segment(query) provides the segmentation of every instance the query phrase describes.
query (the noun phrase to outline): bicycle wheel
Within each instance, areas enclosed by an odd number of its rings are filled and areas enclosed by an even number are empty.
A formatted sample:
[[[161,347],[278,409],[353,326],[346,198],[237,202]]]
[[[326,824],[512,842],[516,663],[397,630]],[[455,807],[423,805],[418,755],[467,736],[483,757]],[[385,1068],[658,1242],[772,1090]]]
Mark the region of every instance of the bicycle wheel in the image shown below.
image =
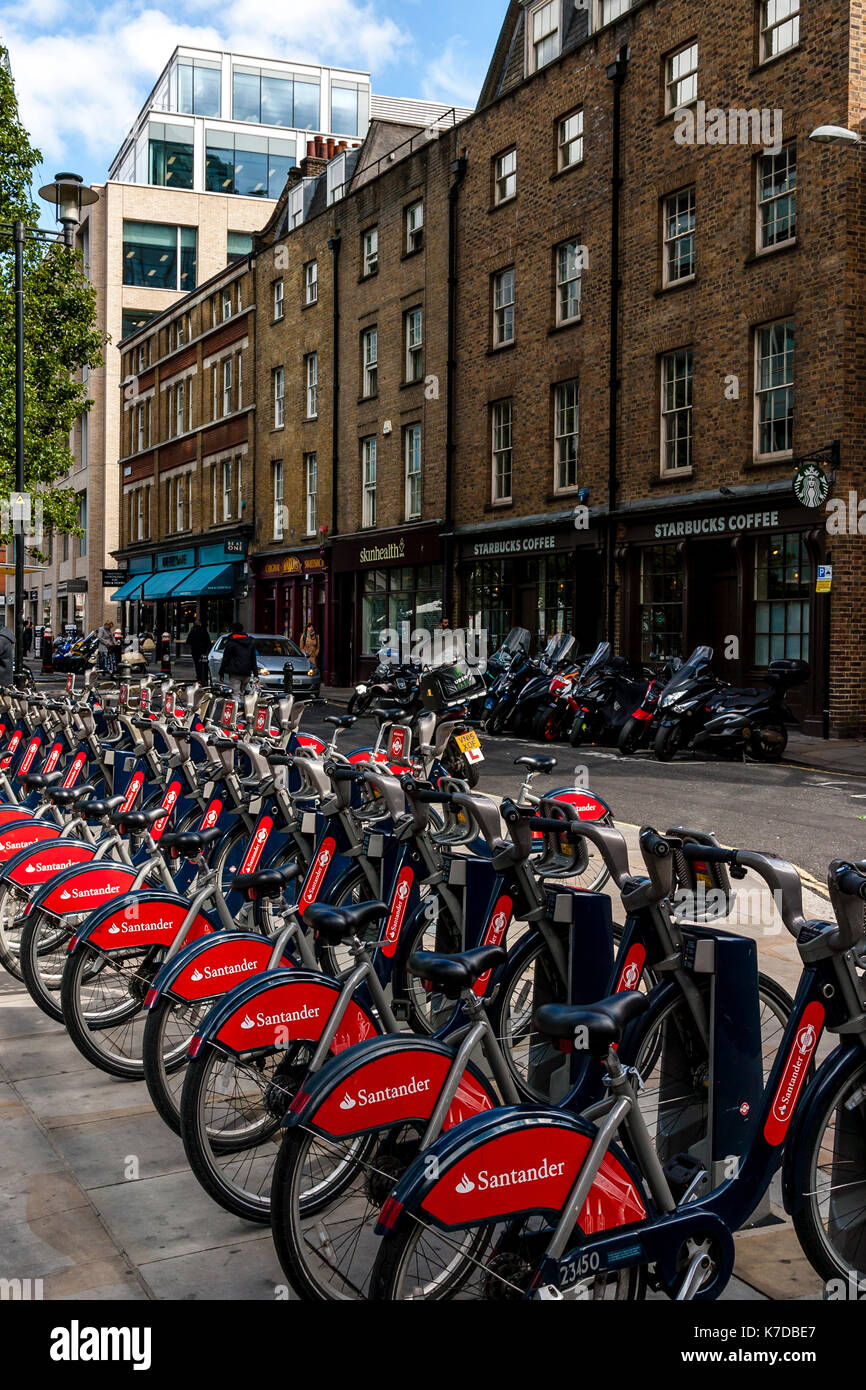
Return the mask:
[[[639,1097],[640,1109],[662,1162],[696,1148],[706,1139],[709,1113],[709,1060],[707,1050],[685,997],[678,994],[669,1000],[657,1015],[650,1015],[644,1029],[633,1045],[633,1056],[622,1059],[635,1067],[644,1082]],[[792,1006],[792,1000],[785,990],[767,975],[758,974],[759,1011],[762,1046],[762,1078],[765,1083],[775,1059]]]
[[[396,998],[405,999],[409,1006],[409,1026],[411,1031],[423,1034],[432,1034],[445,1025],[461,1005],[458,1001],[450,1000],[407,970],[407,962],[416,951],[458,952],[463,948],[463,934],[460,924],[456,922],[449,908],[431,894],[430,901],[416,927],[394,976],[393,989]]]
[[[805,1254],[823,1280],[840,1279],[845,1281],[846,1297],[852,1281],[854,1289],[866,1275],[866,1063],[864,1059],[842,1078],[823,1111],[808,1131],[800,1135],[800,1143],[808,1154],[804,1205],[794,1214],[794,1225]]]
[[[281,1122],[308,1069],[317,1042],[296,1040],[291,1047],[242,1059],[207,1043],[187,1067],[181,1096],[180,1119],[185,1152],[195,1177],[212,1198],[227,1210],[252,1221],[267,1224],[270,1218],[270,1195],[273,1167],[281,1135]]]
[[[337,881],[326,900],[332,906],[345,906],[368,901],[374,901],[376,897],[361,866],[351,870]],[[320,949],[320,967],[325,974],[336,977],[355,963],[350,946],[340,944],[335,945],[323,943]],[[382,928],[382,923],[374,922],[364,932],[363,939],[368,946],[378,941]]]
[[[567,985],[556,966],[545,938],[539,934],[533,933],[522,938],[510,954],[501,980],[498,998],[493,1007],[493,1025],[502,1045],[507,1064],[519,1089],[528,1099],[551,1104],[559,1104],[570,1088],[570,1058],[534,1029],[534,1010],[542,1004],[567,1002]],[[568,929],[557,927],[557,938],[567,959],[568,947]]]
[[[18,885],[4,884],[0,890],[0,963],[13,978],[21,981],[23,977],[20,962],[21,925],[18,919],[23,911],[29,896],[26,889]]]
[[[142,1046],[145,1018],[143,1001],[158,970],[163,951],[147,947],[103,954],[83,944],[72,956],[67,956],[60,993],[63,1018],[72,1042],[85,1057],[101,1070],[125,1080],[137,1080],[143,1076]]]
[[[450,1299],[492,1301],[517,1301],[525,1298],[554,1230],[545,1217],[536,1215],[449,1231],[427,1223],[413,1213],[400,1229],[381,1238],[371,1282],[373,1299],[392,1301],[434,1301]],[[646,1294],[646,1277],[643,1265],[590,1276],[570,1290],[567,1297],[590,1301],[641,1300]]]
[[[76,928],[87,919],[87,912],[64,917],[62,921],[37,908],[25,921],[21,931],[19,957],[22,978],[33,1000],[44,1013],[59,1022],[64,1021],[59,995],[63,971],[68,953],[68,943]]]
[[[418,1127],[402,1123],[374,1134],[332,1140],[296,1125],[286,1131],[275,1165],[271,1195],[271,1222],[277,1256],[291,1285],[301,1298],[308,1301],[347,1301],[368,1299],[370,1277],[379,1244],[374,1228],[383,1204],[404,1171],[418,1154],[422,1134]]]
[[[189,1044],[199,1025],[215,1001],[209,998],[185,1003],[163,994],[153,1008],[147,1012],[142,1041],[142,1057],[144,1077],[153,1104],[164,1121],[175,1133],[180,1134],[180,1101],[186,1070],[187,1052]]]

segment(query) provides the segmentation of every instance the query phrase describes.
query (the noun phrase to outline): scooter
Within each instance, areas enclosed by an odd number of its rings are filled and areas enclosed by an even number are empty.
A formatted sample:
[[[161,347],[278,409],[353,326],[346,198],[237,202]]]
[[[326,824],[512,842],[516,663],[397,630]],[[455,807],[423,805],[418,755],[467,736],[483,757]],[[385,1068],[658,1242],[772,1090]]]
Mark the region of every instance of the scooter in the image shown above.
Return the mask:
[[[694,736],[693,747],[719,753],[738,753],[744,757],[747,751],[756,761],[769,762],[778,761],[786,749],[788,737],[785,725],[799,722],[784,701],[787,690],[806,681],[809,675],[808,663],[798,659],[777,659],[770,663],[765,677],[767,689],[728,689],[713,702],[714,714]]]
[[[653,672],[627,658],[612,656],[609,643],[602,642],[582,671],[578,688],[573,692],[577,708],[569,736],[571,746],[577,747],[586,742],[616,743],[623,725],[637,703],[644,699]]]
[[[571,634],[557,633],[549,639],[543,651],[534,661],[536,673],[522,687],[511,711],[503,723],[504,728],[520,736],[527,736],[535,731],[536,721],[541,709],[549,709],[551,680],[564,669],[575,641]]]
[[[629,755],[651,744],[654,738],[657,725],[659,700],[665,688],[682,665],[682,658],[674,657],[665,663],[661,670],[650,682],[643,698],[621,728],[618,740],[618,748],[621,753]]]
[[[695,650],[669,683],[660,697],[658,706],[659,720],[653,746],[655,757],[660,761],[670,761],[680,749],[687,748],[697,733],[715,713],[714,702],[721,692],[728,688],[712,671],[713,648],[701,645]]]
[[[528,648],[521,645],[512,652],[504,668],[489,686],[485,697],[482,718],[484,729],[491,734],[499,734],[503,731],[521,690],[537,672],[537,665],[529,658]]]

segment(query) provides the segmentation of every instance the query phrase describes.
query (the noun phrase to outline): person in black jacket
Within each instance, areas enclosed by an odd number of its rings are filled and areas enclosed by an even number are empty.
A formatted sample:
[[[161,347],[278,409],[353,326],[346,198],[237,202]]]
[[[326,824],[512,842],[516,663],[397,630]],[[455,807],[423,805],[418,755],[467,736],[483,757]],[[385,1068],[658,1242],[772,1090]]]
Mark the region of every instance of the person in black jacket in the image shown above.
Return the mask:
[[[15,636],[5,623],[0,628],[0,687],[13,687],[14,681]]]
[[[202,685],[208,685],[208,676],[207,657],[212,645],[211,639],[207,628],[203,623],[200,618],[196,618],[189,631],[187,639],[195,670],[197,681]]]
[[[219,673],[219,680],[227,680],[234,697],[238,700],[251,675],[259,675],[253,639],[244,632],[243,623],[236,622],[223,650]]]

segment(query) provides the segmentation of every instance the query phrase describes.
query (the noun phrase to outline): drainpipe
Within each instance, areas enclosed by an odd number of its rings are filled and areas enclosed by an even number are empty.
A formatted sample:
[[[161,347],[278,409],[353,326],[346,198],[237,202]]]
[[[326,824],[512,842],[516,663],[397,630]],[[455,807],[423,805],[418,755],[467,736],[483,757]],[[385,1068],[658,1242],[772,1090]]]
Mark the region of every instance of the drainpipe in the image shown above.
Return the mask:
[[[609,300],[610,306],[609,363],[608,484],[608,512],[606,532],[606,638],[613,644],[616,610],[616,570],[615,566],[617,469],[617,413],[619,386],[618,366],[619,362],[620,242],[621,145],[621,96],[629,59],[629,48],[623,45],[612,64],[607,67],[606,75],[613,83],[610,264]]]
[[[339,263],[341,240],[339,230],[335,229],[334,236],[327,242],[332,254],[332,435],[331,458],[331,515],[330,533],[333,537],[338,531],[339,408],[340,382],[339,333],[340,320]],[[327,575],[327,602],[325,607],[328,629],[322,639],[323,668],[325,653],[331,669],[328,673],[329,683],[334,684],[336,677],[334,666],[334,649],[336,634],[336,598],[334,576],[330,571]]]
[[[454,177],[449,189],[447,343],[446,390],[446,440],[445,517],[444,531],[451,532],[454,524],[454,480],[456,461],[456,451],[454,423],[455,407],[456,353],[457,231],[457,211],[459,191],[467,170],[467,157],[461,154],[450,164],[450,171]],[[447,535],[443,544],[443,615],[451,617],[454,599],[454,588],[453,584],[455,544],[453,537]]]

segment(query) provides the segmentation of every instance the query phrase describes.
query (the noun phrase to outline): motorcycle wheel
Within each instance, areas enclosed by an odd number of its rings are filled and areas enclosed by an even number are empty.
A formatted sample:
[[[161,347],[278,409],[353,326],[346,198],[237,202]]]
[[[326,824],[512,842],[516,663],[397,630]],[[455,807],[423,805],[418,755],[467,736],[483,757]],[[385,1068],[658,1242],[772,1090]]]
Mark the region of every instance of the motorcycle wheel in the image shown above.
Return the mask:
[[[643,743],[643,730],[640,722],[630,717],[623,725],[618,738],[618,749],[622,754],[629,755],[633,754]]]
[[[663,762],[671,761],[685,742],[685,731],[681,723],[669,726],[661,726],[658,731],[654,743],[654,754],[657,760]]]
[[[588,732],[585,719],[583,715],[578,714],[573,721],[569,734],[569,741],[572,747],[579,747],[586,740]]]
[[[547,705],[541,707],[537,712],[533,720],[532,729],[533,738],[540,741],[553,741],[559,738],[561,730],[559,721],[556,715],[554,705]]]
[[[495,736],[499,735],[502,730],[502,723],[501,716],[495,711],[488,716],[484,722],[484,731],[489,734]]]
[[[755,730],[752,735],[749,747],[750,754],[755,760],[765,762],[775,762],[780,760],[786,749],[788,741],[788,735],[785,726],[770,731],[777,737],[768,742],[765,737],[765,730]]]

